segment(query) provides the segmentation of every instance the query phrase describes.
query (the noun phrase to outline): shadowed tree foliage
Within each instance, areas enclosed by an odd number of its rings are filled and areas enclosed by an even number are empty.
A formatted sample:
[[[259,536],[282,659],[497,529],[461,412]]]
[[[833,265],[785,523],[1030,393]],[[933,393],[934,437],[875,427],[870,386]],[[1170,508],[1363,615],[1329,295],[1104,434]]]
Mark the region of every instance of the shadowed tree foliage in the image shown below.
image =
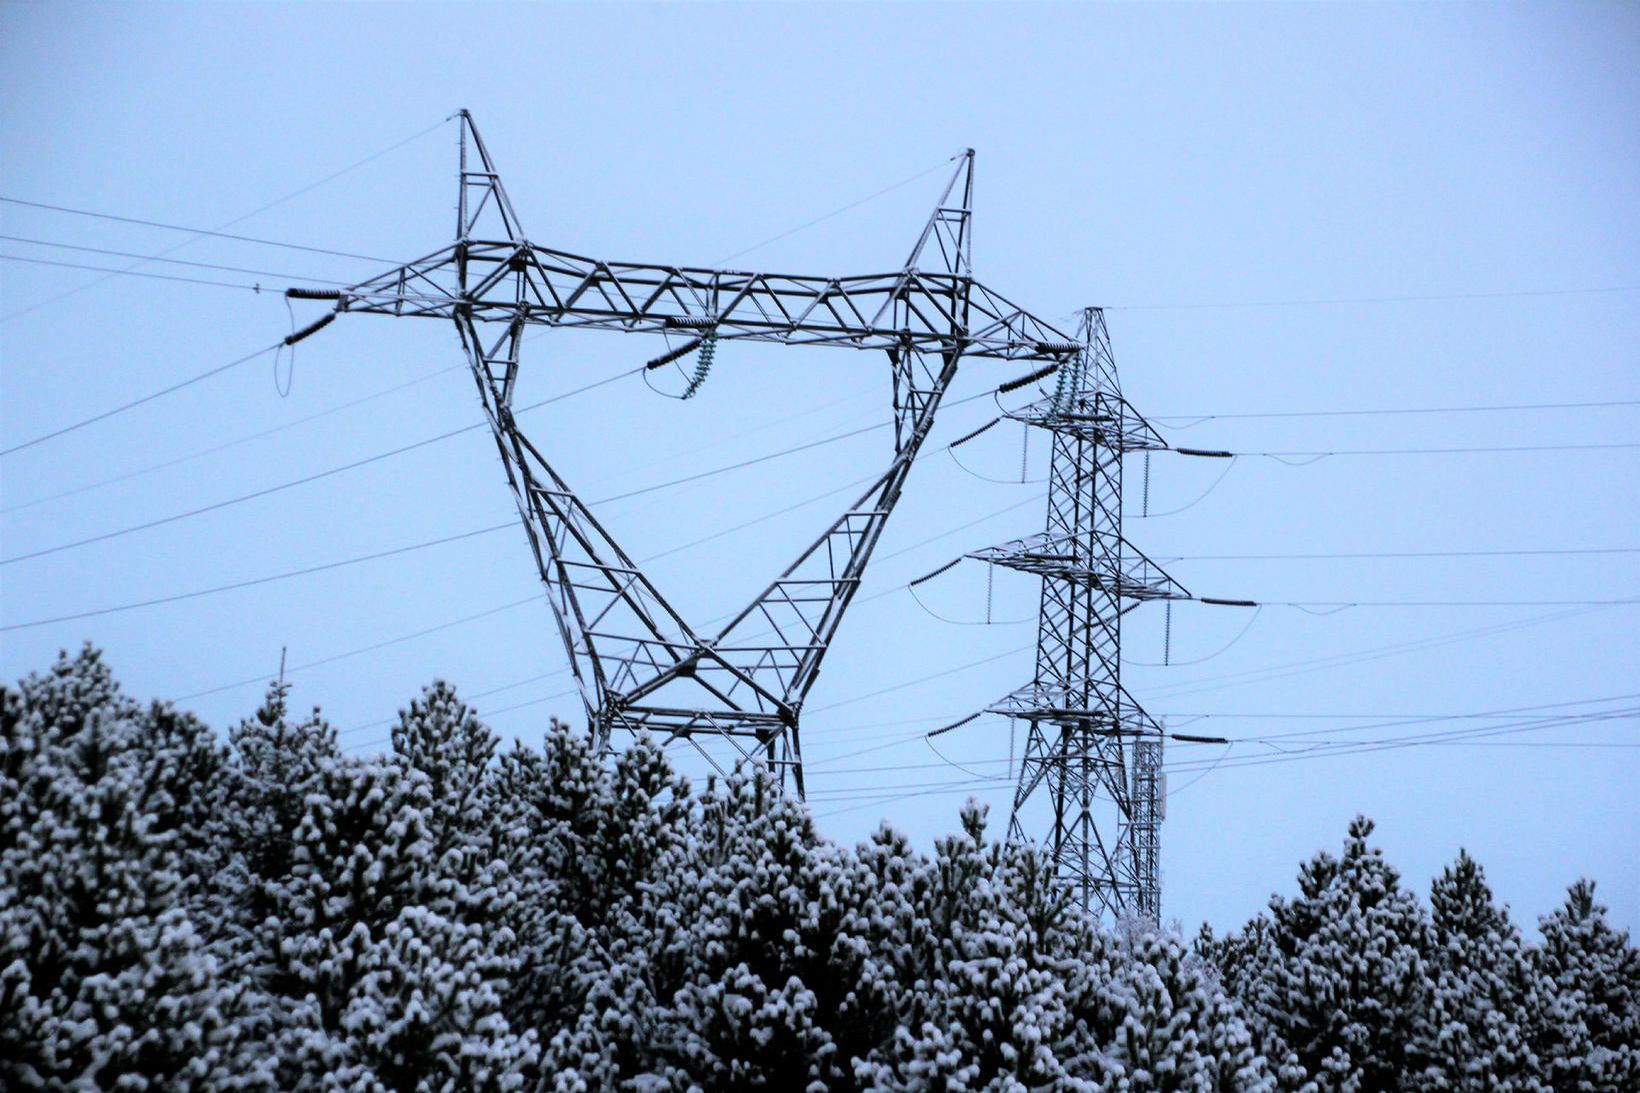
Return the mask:
[[[1433,942],[1430,963],[1434,981],[1430,1015],[1422,1028],[1416,1053],[1425,1063],[1417,1084],[1427,1089],[1547,1091],[1541,1064],[1529,1042],[1529,1026],[1540,1001],[1526,948],[1507,911],[1495,903],[1479,863],[1461,850],[1458,859],[1434,880],[1431,891]]]
[[[1320,1090],[1398,1089],[1402,1076],[1417,1068],[1416,1036],[1431,1007],[1432,991],[1425,959],[1431,947],[1430,919],[1411,893],[1400,886],[1398,874],[1367,841],[1373,829],[1371,821],[1359,816],[1350,826],[1341,858],[1322,852],[1301,868],[1296,898],[1272,897],[1268,919],[1257,920],[1216,951],[1227,986],[1243,1003],[1267,1049],[1290,1069],[1296,1064]]]
[[[223,752],[204,725],[163,705],[144,708],[123,695],[97,651],[87,648],[73,658],[64,654],[49,672],[0,691],[0,1085],[9,1088],[83,1087],[164,1088],[180,1083],[217,1087],[262,1068],[243,1052],[247,995],[243,983],[221,974],[218,923],[200,920],[200,870],[212,862],[210,814],[224,766]]]
[[[1537,1010],[1533,1030],[1534,1047],[1545,1065],[1549,1081],[1555,1090],[1614,1091],[1640,1089],[1640,954],[1630,942],[1627,932],[1613,929],[1606,919],[1606,908],[1594,900],[1594,882],[1582,878],[1570,887],[1564,906],[1539,920],[1544,943],[1528,954],[1543,1004]]]

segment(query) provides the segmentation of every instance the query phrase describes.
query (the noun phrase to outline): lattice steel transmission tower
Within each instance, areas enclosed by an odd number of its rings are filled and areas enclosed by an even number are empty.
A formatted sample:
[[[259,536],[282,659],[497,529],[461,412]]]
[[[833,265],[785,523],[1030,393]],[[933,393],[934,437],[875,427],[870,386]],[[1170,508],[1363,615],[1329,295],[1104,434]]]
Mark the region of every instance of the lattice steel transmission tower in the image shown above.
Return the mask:
[[[299,341],[346,311],[445,319],[457,327],[594,734],[607,747],[616,730],[646,730],[692,743],[719,770],[745,759],[766,764],[804,793],[798,715],[962,357],[999,358],[1055,366],[1079,359],[1077,342],[973,280],[970,260],[973,152],[966,151],[903,267],[889,273],[839,277],[768,274],[592,259],[528,242],[493,161],[466,111],[462,111],[456,242],[423,258],[340,291],[288,290],[292,298],[336,300],[335,310],[291,337]],[[720,343],[746,341],[883,351],[891,367],[894,447],[886,469],[789,567],[727,624],[713,632],[692,628],[522,432],[512,411],[523,334],[531,325],[677,335],[689,340],[650,360],[651,367]]]
[[[1168,446],[1121,395],[1102,311],[1091,308],[1082,312],[1077,360],[1060,370],[1054,394],[1006,416],[1052,434],[1046,531],[1038,535],[975,552],[968,556],[1039,576],[1042,581],[1034,679],[987,710],[1024,722],[1028,732],[1010,822],[1011,837],[1034,838],[1051,853],[1059,879],[1073,890],[1084,909],[1108,915],[1139,913],[1155,921],[1159,915],[1159,833],[1165,798],[1160,776],[1164,733],[1121,685],[1121,617],[1144,601],[1190,597],[1186,591],[1124,538],[1122,528],[1122,463],[1126,452],[1164,449]]]

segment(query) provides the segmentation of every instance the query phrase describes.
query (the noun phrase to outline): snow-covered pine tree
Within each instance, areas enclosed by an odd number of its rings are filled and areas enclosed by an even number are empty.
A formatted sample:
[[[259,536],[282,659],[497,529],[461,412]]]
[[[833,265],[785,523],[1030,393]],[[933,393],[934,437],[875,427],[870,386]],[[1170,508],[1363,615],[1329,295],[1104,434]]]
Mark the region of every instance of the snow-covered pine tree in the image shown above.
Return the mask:
[[[296,830],[306,810],[307,796],[321,786],[326,771],[341,760],[335,731],[315,708],[305,721],[292,725],[288,715],[289,685],[281,680],[271,684],[258,711],[229,732],[231,753],[224,818],[239,880],[233,886],[240,928],[248,935],[258,932],[276,904],[275,890],[286,882],[292,869]]]
[[[678,939],[686,933],[681,910],[665,902],[675,878],[697,876],[691,790],[688,781],[677,774],[653,739],[640,735],[608,766],[594,763],[601,772],[599,803],[600,822],[594,842],[601,898],[577,911],[574,925],[593,946],[570,962],[568,977],[577,1004],[568,1012],[563,1035],[552,1043],[548,1059],[575,1060],[564,1072],[584,1070],[595,1088],[609,1086],[620,1076],[635,1078],[653,1074],[657,1066],[655,1041],[660,1022],[657,990],[672,990],[685,974],[688,960]]]
[[[1367,843],[1374,824],[1362,816],[1351,823],[1341,859],[1322,852],[1301,868],[1297,898],[1272,897],[1268,925],[1251,925],[1228,944],[1229,962],[1223,969],[1225,986],[1243,1002],[1258,1039],[1289,1082],[1299,1066],[1318,1091],[1400,1089],[1403,1075],[1421,1068],[1412,1054],[1431,1003],[1426,956],[1432,944],[1428,915],[1379,851]]]
[[[905,835],[885,822],[849,855],[848,867],[853,889],[851,933],[859,939],[859,970],[853,974],[853,1006],[858,1015],[841,1030],[840,1043],[851,1043],[850,1058],[867,1059],[881,1045],[891,1044],[897,1029],[920,1020],[916,984],[932,982],[941,963],[938,948],[930,943],[925,896],[932,879],[926,858],[914,850]]]
[[[239,1043],[243,990],[221,974],[208,938],[215,924],[194,920],[202,879],[196,873],[215,856],[204,820],[223,766],[220,751],[204,725],[163,705],[144,710],[121,693],[98,652],[88,646],[72,659],[65,653],[47,675],[25,678],[16,690],[0,686],[0,1086],[148,1089],[257,1083],[260,1068]]]
[[[423,905],[443,916],[484,925],[496,956],[513,952],[515,939],[511,925],[518,902],[518,884],[511,874],[491,819],[489,785],[498,774],[494,759],[500,741],[444,681],[435,681],[401,713],[390,737],[394,755],[405,770],[425,778],[429,803],[422,817],[428,829],[432,865],[425,880],[431,887],[422,900]]]
[[[1222,991],[1217,973],[1191,952],[1178,933],[1156,929],[1144,920],[1125,919],[1114,934],[1087,927],[1068,964],[1069,1007],[1074,1023],[1060,1053],[1069,1072],[1097,1089],[1221,1091],[1225,1093],[1274,1093],[1278,1080],[1258,1050],[1238,1004]]]
[[[961,812],[962,832],[938,841],[935,856],[910,877],[912,923],[895,931],[910,939],[899,959],[901,1025],[893,1039],[854,1067],[860,1084],[874,1088],[1017,1089],[1066,1085],[1071,1079],[1053,1048],[1063,1040],[1069,1022],[1063,978],[1072,949],[1060,940],[1071,910],[1067,894],[1052,881],[1048,860],[1034,849],[1011,843],[985,843],[985,809],[971,800]]]
[[[554,720],[539,752],[517,745],[503,754],[489,791],[495,837],[520,888],[520,914],[512,923],[519,940],[520,969],[506,1007],[515,1027],[536,1029],[548,1052],[547,1069],[563,1078],[563,1088],[603,1087],[648,1065],[649,970],[641,962],[649,947],[634,939],[634,910],[644,899],[669,847],[680,843],[687,790],[652,744],[642,738],[616,760],[613,771],[603,765],[589,736]]]
[[[1287,959],[1277,945],[1275,924],[1268,914],[1260,914],[1235,931],[1219,938],[1204,922],[1193,945],[1195,952],[1216,975],[1220,986],[1244,1019],[1258,1051],[1275,1071],[1280,1089],[1305,1089],[1308,1076],[1297,1055],[1248,1003],[1262,984],[1274,976],[1276,965]]]
[[[425,818],[433,809],[427,778],[388,759],[365,759],[332,764],[307,800],[307,810],[297,828],[290,881],[281,888],[272,954],[287,995],[296,1001],[294,1028],[281,1041],[281,1060],[299,1074],[348,1074],[347,1084],[385,1083],[388,1088],[414,1088],[417,1081],[452,1090],[521,1088],[538,1055],[532,1034],[514,1034],[501,1009],[511,963],[494,951],[474,906],[466,919],[436,913],[429,905],[449,893]]]
[[[1614,929],[1606,919],[1606,908],[1594,900],[1594,883],[1584,878],[1571,886],[1564,906],[1539,920],[1543,943],[1530,953],[1545,1003],[1534,1011],[1533,1043],[1554,1090],[1581,1093],[1615,1093],[1640,1089],[1640,952],[1631,943],[1627,932]]]
[[[437,680],[404,710],[390,733],[393,753],[407,769],[418,771],[427,778],[431,807],[426,817],[438,855],[478,839],[485,825],[482,793],[499,741],[445,680]]]
[[[1422,1070],[1408,1077],[1413,1088],[1435,1090],[1548,1091],[1541,1079],[1539,1063],[1529,1044],[1530,1013],[1540,1005],[1520,932],[1510,920],[1506,909],[1497,905],[1479,864],[1463,850],[1458,857],[1432,884],[1431,895],[1433,942],[1429,963],[1433,978],[1430,1014],[1412,1054],[1422,1060]]]
[[[265,1019],[255,1029],[285,1088],[306,1088],[322,1078],[346,1088],[521,1089],[539,1055],[532,1036],[513,1034],[501,1011],[508,980],[507,933],[490,928],[489,909],[501,920],[511,910],[504,886],[486,883],[495,875],[506,877],[462,831],[464,821],[484,826],[464,800],[467,752],[431,759],[437,739],[482,736],[448,688],[432,688],[405,714],[396,737],[411,757],[347,759],[337,750],[335,733],[316,713],[305,724],[290,726],[285,713],[286,689],[276,683],[262,709],[234,733],[243,876],[242,920],[246,972],[265,997]],[[424,761],[437,766],[443,800],[435,803],[433,779],[416,766]],[[435,823],[450,843],[441,855]]]
[[[657,1008],[654,1041],[660,1069],[686,1073],[709,1088],[833,1089],[847,1074],[828,1029],[846,986],[828,973],[838,917],[829,910],[826,891],[832,887],[832,856],[822,853],[807,810],[755,768],[747,775],[710,785],[693,813],[687,865],[657,880],[647,919]]]

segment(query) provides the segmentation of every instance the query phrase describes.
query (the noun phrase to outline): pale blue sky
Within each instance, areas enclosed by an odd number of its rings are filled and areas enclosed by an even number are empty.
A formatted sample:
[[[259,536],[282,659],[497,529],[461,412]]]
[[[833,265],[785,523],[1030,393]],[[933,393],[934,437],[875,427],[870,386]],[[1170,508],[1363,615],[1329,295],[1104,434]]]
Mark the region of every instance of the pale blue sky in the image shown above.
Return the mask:
[[[474,112],[532,240],[609,258],[706,264],[977,148],[974,271],[987,284],[1051,321],[1104,304],[1127,395],[1179,444],[1255,452],[1632,443],[1640,407],[1189,422],[1189,415],[1640,400],[1638,292],[1585,292],[1640,285],[1640,18],[1633,5],[963,6],[0,5],[0,195],[187,226],[218,226],[295,192],[466,107]],[[1197,594],[1299,601],[1508,601],[1497,607],[1360,607],[1325,616],[1272,606],[1221,656],[1163,668],[1160,609],[1129,616],[1127,685],[1175,728],[1243,738],[1215,772],[1191,781],[1223,749],[1178,747],[1163,848],[1164,915],[1226,927],[1247,918],[1358,811],[1374,816],[1389,854],[1419,889],[1465,845],[1527,923],[1587,873],[1624,923],[1640,923],[1640,750],[1599,745],[1640,743],[1633,718],[1535,731],[1470,743],[1238,767],[1294,745],[1274,735],[1562,703],[1572,712],[1634,707],[1639,607],[1529,604],[1640,597],[1635,553],[1255,561],[1214,555],[1640,548],[1634,513],[1640,451],[1335,456],[1303,467],[1250,456],[1186,512],[1130,521],[1129,536]],[[0,552],[7,558],[215,502],[480,421],[458,350],[447,326],[351,315],[300,347],[288,399],[263,359],[125,415],[1,459]],[[920,464],[811,700],[804,745],[822,828],[851,841],[885,815],[923,842],[952,827],[968,775],[941,764],[910,719],[962,716],[1027,679],[1034,625],[949,626],[895,588],[966,550],[1040,529],[1039,487],[983,482],[943,457]],[[278,573],[505,522],[513,511],[490,440],[479,431],[315,483],[119,539],[0,567],[4,625]],[[377,644],[531,597],[536,582],[521,532],[510,529],[378,562],[139,611],[0,634],[0,668],[10,680],[90,637],[139,696],[179,697],[274,671]],[[126,276],[106,281],[84,271],[0,260],[0,314],[0,348],[0,448],[259,349],[290,329],[278,276],[154,264],[143,271],[270,286],[270,294]],[[874,356],[726,346],[701,397],[680,405],[627,380],[532,415],[525,425],[584,496],[597,498],[887,418],[887,371]],[[565,658],[543,604],[528,604],[292,675],[300,703],[320,703],[354,746],[435,675],[479,697],[498,732],[534,739],[548,714],[579,718],[562,672]],[[453,229],[455,127],[446,125],[232,227],[236,233],[405,261],[447,244]],[[887,435],[874,434],[603,511],[634,555],[653,554],[868,474],[886,458]],[[901,262],[943,180],[937,171],[732,263],[811,273],[877,273]],[[831,518],[836,498],[654,564],[654,577],[699,617],[737,606]],[[655,350],[641,337],[551,333],[529,344],[523,402],[632,368]],[[24,239],[153,255],[187,235],[1,204],[0,233]],[[195,240],[169,258],[347,281],[377,272],[377,264],[248,244]],[[1204,658],[1237,636],[1246,614],[1183,604],[1172,615],[1173,660]],[[235,440],[431,374],[405,390],[205,457],[39,505],[28,502]],[[1189,505],[1223,465],[1160,455],[1151,464],[1151,512]],[[940,739],[945,755],[988,775],[1004,771],[1007,726],[989,719]],[[983,615],[984,571],[967,565],[918,590],[939,613],[970,621]],[[974,472],[1019,477],[1020,433],[999,427],[960,451]],[[222,729],[257,704],[253,684],[185,702]],[[130,260],[9,239],[0,254],[99,265]],[[1031,618],[1034,585],[998,575],[994,618]],[[996,412],[981,401],[949,410],[934,440],[944,444]],[[958,378],[954,398],[985,390],[1018,370],[975,361]],[[1511,723],[1497,717],[1361,730],[1366,738]],[[856,697],[999,654],[998,659],[885,695]],[[1004,777],[978,789],[1000,821],[1011,792]],[[918,541],[1022,502],[966,531],[908,551]],[[1047,448],[1037,437],[1028,477],[1040,477]]]

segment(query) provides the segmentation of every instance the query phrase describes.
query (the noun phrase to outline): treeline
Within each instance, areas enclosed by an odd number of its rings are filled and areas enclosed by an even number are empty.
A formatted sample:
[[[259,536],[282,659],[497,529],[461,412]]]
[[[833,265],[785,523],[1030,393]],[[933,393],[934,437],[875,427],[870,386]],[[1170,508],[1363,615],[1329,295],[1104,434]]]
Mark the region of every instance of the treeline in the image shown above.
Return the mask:
[[[1370,822],[1352,824],[1341,856],[1319,855],[1300,870],[1297,892],[1228,937],[1095,927],[1056,888],[1040,855],[988,838],[982,810],[964,809],[961,830],[923,855],[887,826],[853,849],[819,838],[805,810],[756,779],[692,787],[644,740],[606,762],[581,734],[554,723],[541,750],[501,745],[446,684],[433,684],[399,716],[388,755],[345,756],[321,716],[294,717],[280,686],[224,741],[189,713],[127,699],[93,649],[0,692],[0,1083],[6,1089],[544,1089],[1635,1090],[1640,1082],[1640,956],[1581,881],[1530,942],[1495,902],[1475,861],[1461,855],[1421,904],[1369,842]]]

